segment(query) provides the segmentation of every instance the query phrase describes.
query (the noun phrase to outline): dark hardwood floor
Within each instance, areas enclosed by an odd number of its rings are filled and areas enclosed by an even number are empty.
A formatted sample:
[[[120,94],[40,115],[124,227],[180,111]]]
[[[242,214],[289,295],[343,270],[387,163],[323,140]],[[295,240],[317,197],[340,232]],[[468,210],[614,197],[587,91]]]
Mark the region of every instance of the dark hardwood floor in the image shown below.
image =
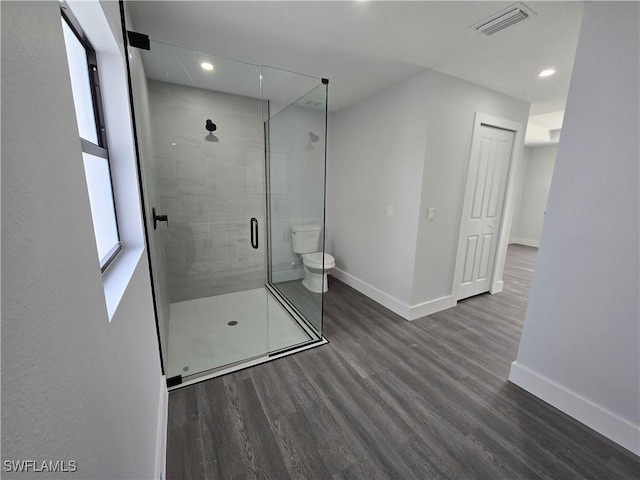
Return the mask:
[[[514,245],[509,248],[503,293],[482,295],[462,301],[456,307],[410,323],[337,280],[332,281],[325,299],[324,334],[331,344],[175,391],[169,395],[168,480],[208,478],[233,479],[256,478],[277,479],[298,478],[321,479],[424,479],[431,478],[536,479],[640,479],[639,459],[507,381],[510,363],[515,360],[537,249]]]

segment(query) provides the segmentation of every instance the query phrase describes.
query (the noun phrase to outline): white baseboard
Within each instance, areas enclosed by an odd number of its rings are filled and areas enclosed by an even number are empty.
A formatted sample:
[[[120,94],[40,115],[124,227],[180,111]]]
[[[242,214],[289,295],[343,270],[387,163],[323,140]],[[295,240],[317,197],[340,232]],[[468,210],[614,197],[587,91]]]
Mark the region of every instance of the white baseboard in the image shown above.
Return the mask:
[[[504,287],[504,281],[502,280],[499,281],[492,285],[492,287],[490,291],[491,294],[496,294],[502,292]]]
[[[371,285],[339,269],[335,268],[331,270],[331,275],[357,290],[377,302],[391,310],[395,313],[408,320],[410,316],[410,310],[409,306]]]
[[[161,385],[159,397],[158,416],[156,439],[156,454],[155,479],[157,480],[166,478],[166,453],[167,439],[168,417],[168,391],[166,385],[166,376],[161,376]]]
[[[614,413],[569,390],[538,373],[514,361],[511,366],[509,377],[509,381],[515,384],[544,401],[584,424],[637,455],[640,455],[640,426],[632,424]]]
[[[331,271],[331,275],[357,290],[378,303],[384,306],[405,319],[411,321],[437,312],[451,307],[456,304],[452,296],[443,297],[422,303],[414,306],[410,306],[393,297],[371,285],[339,269],[335,268]]]
[[[452,307],[457,304],[452,295],[447,296],[432,300],[419,304],[410,307],[409,320],[414,320]]]
[[[540,244],[539,240],[528,239],[520,237],[512,237],[509,241],[510,244],[517,244],[534,247],[539,248]]]

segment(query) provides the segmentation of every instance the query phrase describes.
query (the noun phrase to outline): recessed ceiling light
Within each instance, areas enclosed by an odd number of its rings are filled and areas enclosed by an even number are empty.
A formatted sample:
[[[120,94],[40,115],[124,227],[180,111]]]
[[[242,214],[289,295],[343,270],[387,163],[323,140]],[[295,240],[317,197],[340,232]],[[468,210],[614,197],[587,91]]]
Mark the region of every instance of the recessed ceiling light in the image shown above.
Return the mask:
[[[204,63],[201,63],[201,67],[205,70],[209,71],[213,71],[214,70],[214,66],[210,63],[206,62],[202,62]]]
[[[545,69],[539,73],[539,77],[547,77],[552,75],[556,72],[555,71],[554,69]]]

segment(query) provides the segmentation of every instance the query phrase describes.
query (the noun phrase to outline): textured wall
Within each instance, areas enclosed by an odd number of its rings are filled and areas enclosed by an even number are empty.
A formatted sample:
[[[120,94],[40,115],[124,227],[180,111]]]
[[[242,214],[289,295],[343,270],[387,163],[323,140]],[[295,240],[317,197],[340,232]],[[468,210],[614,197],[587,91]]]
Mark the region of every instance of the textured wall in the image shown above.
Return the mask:
[[[640,65],[640,5],[635,2],[588,2],[585,9],[541,243],[517,359],[511,370],[511,380],[629,449],[640,455],[640,314],[639,303],[640,281],[639,189],[640,125],[639,105]]]
[[[387,88],[335,113],[331,122],[327,171],[327,251],[335,255],[337,268],[405,304],[410,304],[415,252],[425,140],[426,118],[426,94],[424,90],[425,73]],[[386,215],[389,205],[393,208],[393,216]]]
[[[58,2],[2,2],[2,329],[2,460],[77,460],[78,472],[64,478],[154,478],[159,401],[163,390],[146,258],[143,254],[127,286],[117,311],[109,323],[96,250],[62,33]],[[23,478],[60,478],[62,474],[29,473]],[[34,128],[34,118],[42,122],[43,128]],[[3,473],[3,478],[13,478],[11,474]]]

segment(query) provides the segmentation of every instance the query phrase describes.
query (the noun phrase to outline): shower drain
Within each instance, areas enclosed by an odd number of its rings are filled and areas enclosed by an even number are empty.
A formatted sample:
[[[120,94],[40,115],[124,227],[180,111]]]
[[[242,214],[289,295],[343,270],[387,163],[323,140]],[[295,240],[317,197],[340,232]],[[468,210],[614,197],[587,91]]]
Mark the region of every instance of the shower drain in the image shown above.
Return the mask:
[[[229,321],[228,324],[230,326],[234,326],[238,324],[238,322],[236,321]]]

